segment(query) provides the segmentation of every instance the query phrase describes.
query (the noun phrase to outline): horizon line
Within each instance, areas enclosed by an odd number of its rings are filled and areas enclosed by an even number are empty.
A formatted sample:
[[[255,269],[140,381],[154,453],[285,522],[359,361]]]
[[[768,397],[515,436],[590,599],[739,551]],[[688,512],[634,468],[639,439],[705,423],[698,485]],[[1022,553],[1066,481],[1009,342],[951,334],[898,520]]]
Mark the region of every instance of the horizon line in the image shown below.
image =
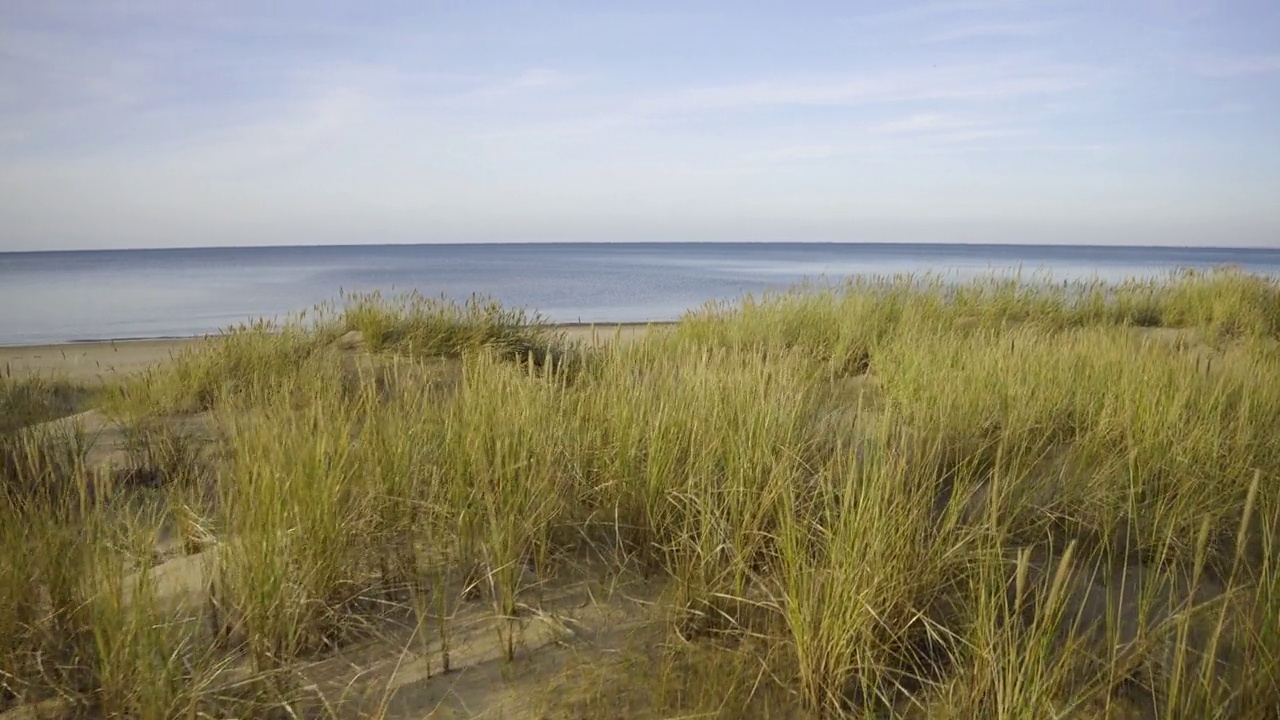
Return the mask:
[[[774,240],[656,240],[634,241],[569,240],[561,241],[527,240],[504,240],[500,241],[442,242],[316,243],[249,245],[198,245],[151,247],[73,248],[22,250],[0,250],[0,255],[76,253],[157,252],[218,250],[279,250],[325,248],[451,247],[490,246],[643,246],[666,245],[829,245],[891,247],[898,246],[923,247],[1010,247],[1072,249],[1162,249],[1233,251],[1280,251],[1280,245],[1260,245],[1220,246],[1185,244],[1102,244],[1090,243],[1072,244],[1056,242],[1019,242],[997,241],[986,242],[944,241]]]

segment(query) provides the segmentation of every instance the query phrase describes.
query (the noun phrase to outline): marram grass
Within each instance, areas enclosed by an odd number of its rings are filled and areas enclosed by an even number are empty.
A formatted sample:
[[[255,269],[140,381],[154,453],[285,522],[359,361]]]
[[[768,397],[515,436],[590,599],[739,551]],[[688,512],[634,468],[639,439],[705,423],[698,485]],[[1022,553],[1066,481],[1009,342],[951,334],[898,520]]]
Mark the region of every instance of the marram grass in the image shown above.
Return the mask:
[[[1280,701],[1280,289],[1272,279],[1222,270],[1118,285],[901,278],[817,287],[698,310],[670,330],[596,347],[572,345],[538,318],[492,304],[356,295],[300,318],[237,328],[105,393],[105,406],[126,429],[133,464],[153,466],[165,489],[103,488],[75,426],[33,424],[59,414],[55,386],[5,375],[1,380],[0,471],[0,709],[52,702],[62,714],[150,718],[244,716],[420,717],[430,711],[387,677],[366,688],[378,658],[331,692],[312,673],[363,647],[398,647],[389,664],[421,661],[421,684],[455,676],[478,632],[492,632],[498,649],[492,693],[524,672],[546,672],[546,693],[519,705],[520,717],[1049,717],[1272,718]],[[581,661],[524,646],[537,623],[576,627],[556,593],[585,584],[635,587],[645,611],[624,640],[580,640]],[[162,536],[177,534],[179,559],[152,569]],[[206,424],[212,445],[185,436],[176,418]],[[174,580],[174,561],[198,568],[192,588]]]

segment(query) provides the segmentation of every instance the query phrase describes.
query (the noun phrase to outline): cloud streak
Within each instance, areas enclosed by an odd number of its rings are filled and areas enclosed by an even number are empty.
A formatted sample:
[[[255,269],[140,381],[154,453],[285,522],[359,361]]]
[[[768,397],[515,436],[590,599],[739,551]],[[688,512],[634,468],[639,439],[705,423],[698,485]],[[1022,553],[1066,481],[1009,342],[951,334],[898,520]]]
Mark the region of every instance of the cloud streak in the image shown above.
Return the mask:
[[[1013,9],[1023,4],[1022,0],[953,0],[944,2],[934,2],[903,6],[893,10],[868,13],[854,17],[854,22],[866,24],[879,25],[926,21],[933,18],[961,15],[982,14]]]
[[[979,123],[973,119],[942,113],[922,113],[879,123],[869,128],[872,133],[897,135],[905,134],[932,133],[970,128]]]
[[[921,69],[916,71],[823,80],[802,79],[766,80],[737,84],[689,89],[639,106],[641,111],[670,114],[687,112],[793,106],[810,107],[835,107],[908,101],[997,99],[1035,95],[1052,95],[1084,87],[1089,84],[1088,73],[1053,70],[1038,72],[990,72],[983,68]]]
[[[1280,53],[1261,55],[1205,56],[1193,60],[1191,64],[1192,70],[1202,77],[1222,79],[1258,75],[1280,74]]]
[[[485,102],[503,100],[517,100],[531,92],[543,92],[570,88],[578,80],[574,75],[547,68],[536,67],[528,69],[513,77],[491,80],[483,80],[473,87],[450,100],[456,104],[477,101]]]
[[[1045,26],[1035,23],[988,23],[964,26],[951,29],[929,35],[923,40],[927,43],[942,43],[988,39],[1031,38],[1043,34]]]

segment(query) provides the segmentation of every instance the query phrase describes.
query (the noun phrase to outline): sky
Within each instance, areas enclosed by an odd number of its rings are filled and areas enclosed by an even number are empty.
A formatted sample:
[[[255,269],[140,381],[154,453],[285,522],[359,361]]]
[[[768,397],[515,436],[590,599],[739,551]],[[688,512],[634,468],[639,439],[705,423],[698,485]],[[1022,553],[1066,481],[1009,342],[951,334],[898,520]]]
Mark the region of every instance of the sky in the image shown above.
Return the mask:
[[[354,243],[550,241],[805,241],[1280,246],[1280,1],[1180,0],[952,0],[892,2],[363,2],[196,0],[0,0],[0,250]]]

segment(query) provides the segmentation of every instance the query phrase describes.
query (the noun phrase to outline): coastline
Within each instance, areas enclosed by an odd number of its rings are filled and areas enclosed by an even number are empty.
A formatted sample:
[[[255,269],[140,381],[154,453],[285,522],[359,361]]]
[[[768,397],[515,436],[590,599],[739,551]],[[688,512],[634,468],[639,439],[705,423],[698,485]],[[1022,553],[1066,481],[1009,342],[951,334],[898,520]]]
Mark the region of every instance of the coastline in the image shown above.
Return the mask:
[[[22,375],[37,374],[54,376],[78,382],[102,381],[114,376],[139,372],[169,359],[176,352],[188,346],[218,336],[137,338],[96,340],[76,340],[52,344],[0,346],[0,372]],[[625,323],[557,323],[550,326],[571,340],[595,342],[611,340],[616,332],[623,339],[631,338],[650,329],[674,325],[673,320]]]

